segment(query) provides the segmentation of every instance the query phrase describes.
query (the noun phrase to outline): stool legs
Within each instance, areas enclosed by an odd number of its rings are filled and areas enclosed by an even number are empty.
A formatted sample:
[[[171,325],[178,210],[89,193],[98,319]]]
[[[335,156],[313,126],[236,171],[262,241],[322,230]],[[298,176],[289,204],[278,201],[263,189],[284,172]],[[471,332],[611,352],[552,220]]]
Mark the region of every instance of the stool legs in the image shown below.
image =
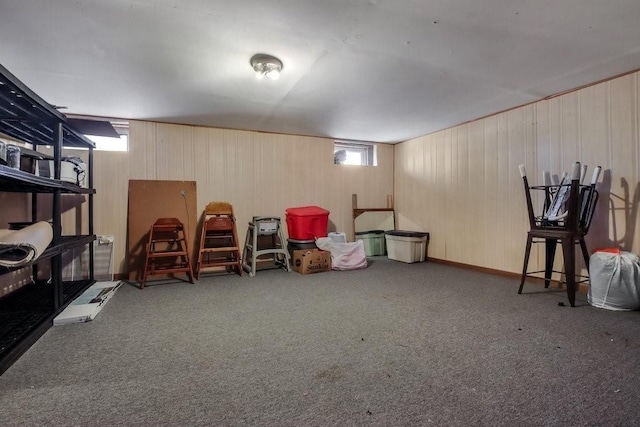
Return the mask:
[[[576,266],[575,257],[575,244],[579,243],[581,248],[581,252],[583,256],[588,270],[589,255],[584,238],[577,241],[572,237],[567,236],[560,238],[545,238],[545,269],[544,274],[545,288],[548,288],[552,279],[554,261],[555,257],[557,244],[560,243],[562,247],[567,295],[571,306],[575,307],[575,296],[577,287],[575,270]],[[528,235],[525,251],[524,262],[520,284],[518,292],[521,295],[527,274],[528,265],[533,241],[533,237]]]
[[[573,238],[562,238],[561,241],[565,267],[565,275],[567,290],[567,294],[571,307],[575,307],[576,280],[575,279],[575,242]]]
[[[588,250],[584,238],[580,238],[582,239],[579,239],[579,242],[583,256],[585,263],[585,265],[588,272],[589,270],[589,258],[590,258]]]
[[[524,283],[526,278],[529,260],[532,244],[533,239],[532,236],[528,235],[526,245],[525,252],[523,269],[522,273],[520,286],[517,294],[521,294],[523,289]]]
[[[545,277],[544,284],[545,288],[549,288],[552,276],[557,244],[557,239],[553,238],[545,238]]]

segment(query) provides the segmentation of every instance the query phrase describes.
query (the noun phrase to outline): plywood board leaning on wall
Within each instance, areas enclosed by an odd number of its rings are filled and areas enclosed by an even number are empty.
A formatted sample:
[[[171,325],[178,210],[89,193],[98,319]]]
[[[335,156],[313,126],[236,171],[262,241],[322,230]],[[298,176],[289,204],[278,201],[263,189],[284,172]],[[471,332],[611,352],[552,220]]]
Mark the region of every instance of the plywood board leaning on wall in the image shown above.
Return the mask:
[[[128,247],[128,280],[141,280],[141,272],[144,267],[148,234],[151,227],[158,218],[177,218],[183,223],[188,240],[190,258],[193,266],[196,250],[197,206],[195,181],[129,180],[127,249]]]

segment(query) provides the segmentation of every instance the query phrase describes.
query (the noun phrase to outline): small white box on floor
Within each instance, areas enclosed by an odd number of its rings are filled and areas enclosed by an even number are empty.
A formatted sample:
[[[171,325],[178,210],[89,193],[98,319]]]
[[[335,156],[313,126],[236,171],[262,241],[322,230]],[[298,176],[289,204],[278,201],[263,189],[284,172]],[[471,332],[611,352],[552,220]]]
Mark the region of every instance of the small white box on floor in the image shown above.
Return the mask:
[[[65,308],[53,321],[53,325],[62,325],[72,323],[87,322],[93,320],[120,286],[122,282],[116,281],[108,281],[106,282],[97,282],[91,286]]]
[[[389,259],[396,260],[407,263],[424,262],[427,257],[427,247],[429,239],[429,233],[400,230],[393,230],[385,232],[387,255]]]

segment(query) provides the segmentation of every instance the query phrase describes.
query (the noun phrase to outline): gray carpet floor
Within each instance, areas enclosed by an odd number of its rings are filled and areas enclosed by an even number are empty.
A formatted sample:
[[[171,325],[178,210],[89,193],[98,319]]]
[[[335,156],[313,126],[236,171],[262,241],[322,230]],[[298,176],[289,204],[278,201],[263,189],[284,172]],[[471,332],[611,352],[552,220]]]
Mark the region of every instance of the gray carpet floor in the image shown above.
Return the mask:
[[[375,256],[366,270],[301,275],[280,270],[259,271],[255,277],[230,275],[203,278],[195,283],[151,283],[143,290],[124,283],[94,321],[53,327],[0,377],[0,422],[6,426],[40,425],[389,426],[450,426],[637,425],[640,421],[640,312],[611,312],[591,307],[580,294],[575,308],[569,307],[565,293],[528,283],[522,296],[517,294],[518,280],[428,262],[411,265]]]

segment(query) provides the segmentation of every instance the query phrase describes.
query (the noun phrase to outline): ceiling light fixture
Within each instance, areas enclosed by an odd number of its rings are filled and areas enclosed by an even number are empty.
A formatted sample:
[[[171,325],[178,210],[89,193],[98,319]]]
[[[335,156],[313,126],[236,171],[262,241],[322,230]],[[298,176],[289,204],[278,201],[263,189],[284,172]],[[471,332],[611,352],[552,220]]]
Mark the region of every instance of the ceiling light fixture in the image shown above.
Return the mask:
[[[256,76],[260,79],[266,76],[268,78],[273,80],[277,80],[283,67],[282,62],[277,58],[270,55],[264,54],[256,54],[251,58],[250,63],[256,73]]]

